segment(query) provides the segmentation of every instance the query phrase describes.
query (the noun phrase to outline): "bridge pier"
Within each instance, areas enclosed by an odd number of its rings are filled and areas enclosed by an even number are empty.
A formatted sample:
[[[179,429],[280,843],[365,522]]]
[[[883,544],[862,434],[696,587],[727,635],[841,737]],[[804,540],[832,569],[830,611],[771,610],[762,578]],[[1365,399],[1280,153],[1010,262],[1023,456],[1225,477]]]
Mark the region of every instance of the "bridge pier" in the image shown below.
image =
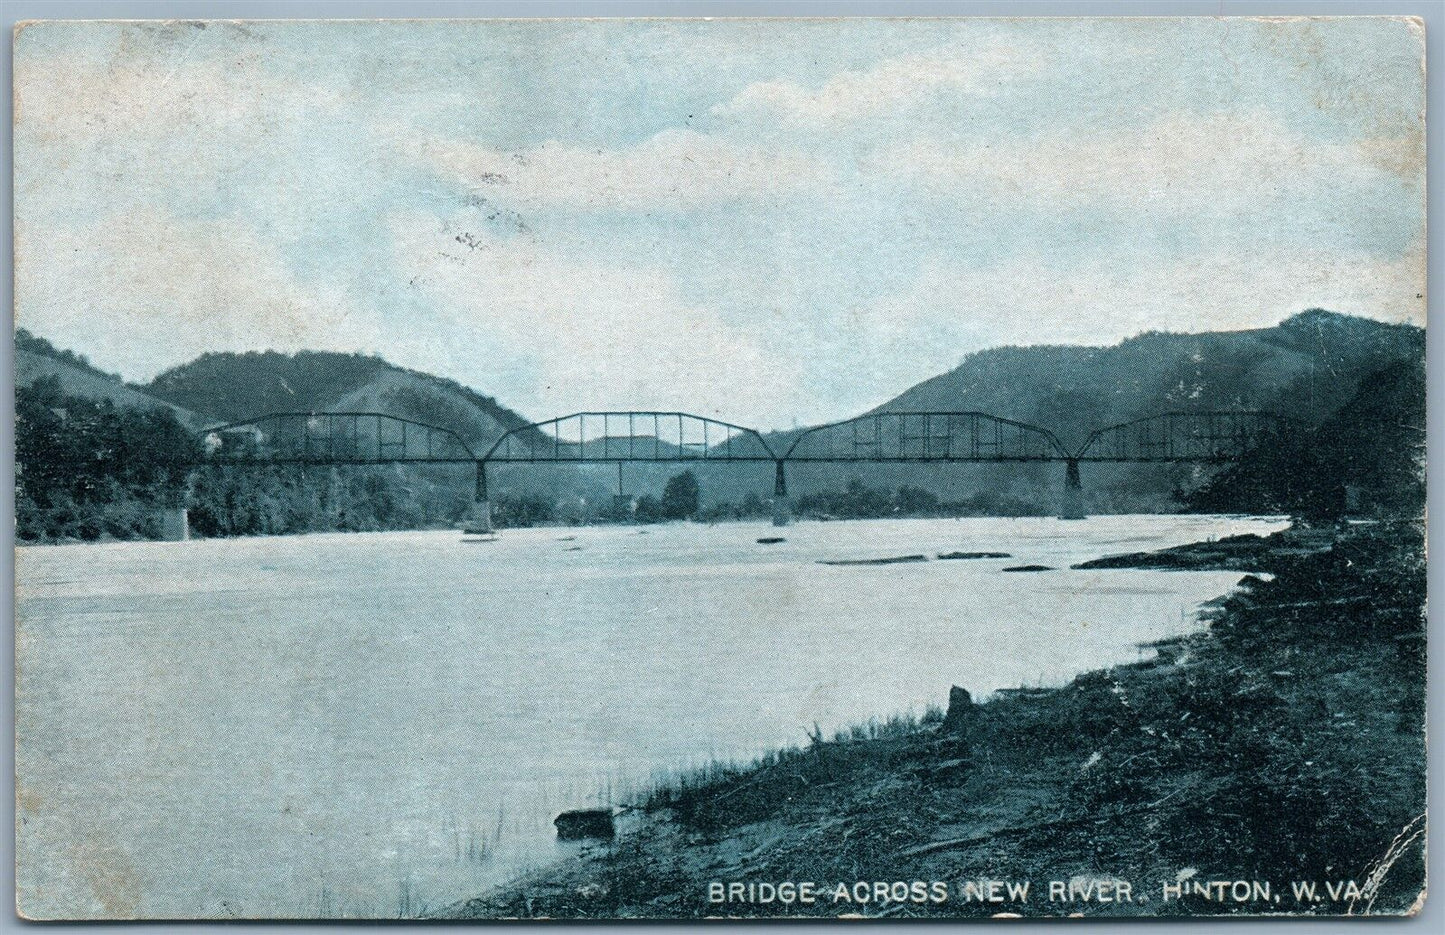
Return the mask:
[[[161,510],[161,541],[186,541],[190,538],[188,512],[184,506],[177,507],[167,507]]]
[[[491,508],[487,487],[486,461],[476,461],[476,475],[472,515],[464,529],[467,534],[490,534],[494,532],[492,523]]]
[[[624,462],[620,460],[616,461],[617,478],[617,490],[613,497],[613,504],[612,511],[615,518],[630,522],[635,522],[636,501],[633,496],[625,493],[623,468]]]
[[[1066,461],[1065,480],[1059,518],[1069,520],[1086,518],[1086,513],[1084,505],[1079,463],[1077,459],[1070,459]]]
[[[187,472],[184,490],[173,497],[167,497],[160,512],[160,537],[162,541],[186,541],[190,539],[189,506],[195,500],[196,472],[192,470]]]
[[[772,502],[773,512],[773,525],[779,527],[787,526],[791,519],[791,513],[786,481],[785,469],[783,460],[775,460],[775,481],[774,494]]]

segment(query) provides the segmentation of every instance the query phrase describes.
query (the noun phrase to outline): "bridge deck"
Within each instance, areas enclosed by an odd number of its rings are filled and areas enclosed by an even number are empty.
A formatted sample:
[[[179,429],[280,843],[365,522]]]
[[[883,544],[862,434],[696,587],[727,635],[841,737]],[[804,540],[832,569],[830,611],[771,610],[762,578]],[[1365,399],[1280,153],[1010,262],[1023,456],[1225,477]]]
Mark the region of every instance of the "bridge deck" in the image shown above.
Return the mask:
[[[453,430],[374,412],[273,413],[203,431],[206,464],[253,464],[366,465],[400,463],[462,464],[787,462],[792,463],[1222,463],[1233,461],[1284,429],[1287,420],[1266,412],[1169,412],[1095,430],[1077,452],[1070,452],[1049,429],[978,412],[879,412],[807,429],[794,436],[786,448],[776,447],[756,429],[682,412],[628,411],[577,413],[510,429],[480,455]]]

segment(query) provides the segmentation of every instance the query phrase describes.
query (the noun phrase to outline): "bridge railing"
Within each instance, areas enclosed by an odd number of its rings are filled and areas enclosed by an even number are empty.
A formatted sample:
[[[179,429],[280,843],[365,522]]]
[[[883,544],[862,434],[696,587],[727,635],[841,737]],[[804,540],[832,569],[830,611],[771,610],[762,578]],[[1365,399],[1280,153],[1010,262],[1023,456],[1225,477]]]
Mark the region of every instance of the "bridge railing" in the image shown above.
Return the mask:
[[[528,463],[551,462],[588,463],[702,461],[777,461],[777,456],[763,437],[754,429],[688,413],[672,411],[599,411],[576,413],[512,429],[499,438],[479,460],[488,463]]]

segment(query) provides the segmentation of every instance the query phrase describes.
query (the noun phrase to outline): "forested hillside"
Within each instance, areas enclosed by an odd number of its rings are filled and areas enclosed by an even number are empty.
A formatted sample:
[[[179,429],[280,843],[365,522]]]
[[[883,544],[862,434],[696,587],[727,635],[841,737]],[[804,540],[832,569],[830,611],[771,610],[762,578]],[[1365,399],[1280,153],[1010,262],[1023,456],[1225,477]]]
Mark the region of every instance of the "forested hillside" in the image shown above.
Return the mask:
[[[170,410],[180,423],[191,429],[200,429],[211,420],[205,416],[178,405],[152,397],[124,383],[118,375],[110,374],[95,367],[82,355],[57,347],[21,328],[16,330],[15,384],[17,389],[29,386],[42,379],[53,378],[65,393],[88,399],[106,399],[118,406],[140,410],[162,408]]]
[[[1422,361],[1400,361],[1381,368],[1362,381],[1352,399],[1316,427],[1302,426],[1253,451],[1237,464],[1229,465],[1184,500],[1195,511],[1289,512],[1328,519],[1348,510],[1421,517],[1425,507],[1426,374]]]
[[[1423,356],[1424,332],[1420,329],[1314,309],[1294,315],[1270,329],[1192,334],[1148,332],[1110,347],[1039,346],[993,348],[969,355],[954,369],[915,386],[879,407],[884,410],[973,409],[1046,427],[1056,432],[1068,447],[1077,448],[1089,430],[1168,410],[1270,409],[1317,424],[1353,396],[1361,378],[1392,361]]]
[[[268,352],[208,353],[187,364],[163,372],[142,389],[154,396],[231,422],[274,412],[375,411],[453,429],[475,447],[488,445],[504,431],[526,425],[531,420],[454,381],[394,366],[378,356],[308,351],[291,354]]]
[[[980,411],[1053,430],[1068,448],[1076,451],[1091,430],[1171,410],[1267,409],[1316,426],[1351,399],[1366,376],[1397,363],[1424,363],[1424,330],[1312,308],[1267,329],[1191,334],[1148,332],[1110,347],[1040,346],[990,348],[966,356],[956,368],[925,381],[877,407],[876,411]],[[797,493],[843,489],[852,478],[879,489],[915,485],[953,502],[987,496],[1046,514],[1056,509],[1063,469],[1055,465],[812,465],[795,472]],[[1159,511],[1178,508],[1181,496],[1205,483],[1217,469],[1186,465],[1089,465],[1084,477],[1086,503],[1093,512]],[[736,500],[747,491],[720,475],[712,491]],[[796,432],[769,435],[770,443],[786,448]]]
[[[56,376],[45,376],[16,389],[16,536],[21,541],[112,538],[156,538],[161,534],[160,509],[184,505],[188,471],[198,450],[194,436],[165,406],[121,407],[108,397],[92,398],[67,394]]]

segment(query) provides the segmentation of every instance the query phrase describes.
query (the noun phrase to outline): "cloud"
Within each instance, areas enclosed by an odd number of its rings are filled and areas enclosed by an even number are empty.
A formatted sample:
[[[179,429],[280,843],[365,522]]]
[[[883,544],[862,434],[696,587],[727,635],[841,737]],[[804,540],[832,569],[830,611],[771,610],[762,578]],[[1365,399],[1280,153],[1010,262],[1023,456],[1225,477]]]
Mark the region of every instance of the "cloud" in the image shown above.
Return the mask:
[[[683,300],[671,279],[661,271],[556,255],[528,237],[491,235],[480,212],[468,211],[443,220],[417,213],[397,214],[392,223],[398,267],[424,299],[436,308],[453,354],[466,351],[486,360],[478,366],[495,371],[514,359],[536,375],[531,386],[512,386],[511,396],[525,400],[528,411],[556,413],[584,410],[676,409],[748,424],[786,408],[790,378],[777,370],[755,332],[731,327],[709,308]]]
[[[625,81],[556,58],[577,45],[541,41],[522,58],[512,29],[415,33],[381,53],[377,37],[403,27],[358,25],[320,35],[296,24],[35,26],[17,39],[17,290],[20,322],[129,375],[145,375],[204,350],[263,347],[379,350],[397,362],[464,380],[527,412],[637,405],[699,409],[750,424],[840,416],[874,404],[989,343],[1031,341],[1109,342],[1144,328],[1259,327],[1310,305],[1418,321],[1423,261],[1423,128],[1418,122],[1418,45],[1357,36],[1349,54],[1320,57],[1315,40],[1206,20],[1159,33],[1149,21],[1103,21],[1087,34],[1010,22],[923,21],[882,32],[793,24],[773,46],[740,32],[719,46],[692,43],[687,32],[650,32]],[[746,50],[711,69],[704,57],[721,47]],[[1312,67],[1255,50],[1266,39]],[[581,97],[539,93],[585,86]]]
[[[339,293],[304,286],[292,275],[278,249],[238,220],[184,220],[154,211],[109,217],[84,226],[39,228],[22,222],[16,228],[16,323],[46,336],[64,335],[64,342],[85,352],[99,365],[139,380],[207,351],[324,348],[373,349],[383,344],[382,333]]]
[[[444,140],[400,141],[400,148],[474,189],[483,189],[509,202],[533,206],[562,206],[577,210],[676,210],[736,202],[779,200],[805,190],[825,191],[831,176],[825,165],[799,153],[753,147],[687,129],[668,129],[632,147],[616,149],[586,148],[551,142],[523,151],[505,152],[466,142]]]
[[[1318,203],[1322,184],[1335,191],[1394,183],[1418,185],[1423,157],[1423,134],[1340,143],[1321,142],[1290,132],[1277,117],[1262,113],[1197,115],[1180,112],[1138,128],[1037,139],[1007,138],[968,144],[944,143],[927,137],[893,144],[874,152],[872,167],[902,182],[920,184],[935,194],[982,191],[996,198],[1072,207],[1102,203],[1132,206],[1155,212],[1209,214],[1230,213],[1295,196]]]
[[[278,74],[267,57],[265,45],[221,23],[203,29],[184,24],[82,24],[50,22],[29,26],[19,34],[15,64],[16,208],[35,220],[48,216],[65,225],[111,211],[187,209],[232,201],[253,176],[265,176],[267,186],[307,184],[288,177],[312,169],[298,140],[314,138],[322,119],[344,113],[349,101],[344,92],[324,81]],[[118,29],[115,49],[62,52],[50,48],[63,37],[98,36],[80,31],[79,26]]]
[[[69,146],[86,149],[96,145],[127,147],[180,137],[240,135],[262,136],[278,124],[291,123],[344,103],[344,95],[324,82],[287,77],[270,68],[264,45],[218,23],[214,30],[185,23],[133,23],[121,26],[120,47],[112,53],[52,52],[43,45],[55,33],[75,33],[75,24],[51,23],[28,26],[19,34],[14,79],[17,127],[38,140],[63,140]]]
[[[947,46],[885,59],[868,69],[841,71],[813,90],[791,81],[760,81],[747,85],[732,99],[713,108],[713,114],[722,117],[776,120],[789,126],[829,125],[894,113],[946,93],[976,97],[988,97],[1020,77],[1043,70],[1044,61],[1020,42],[994,42],[977,47]]]

